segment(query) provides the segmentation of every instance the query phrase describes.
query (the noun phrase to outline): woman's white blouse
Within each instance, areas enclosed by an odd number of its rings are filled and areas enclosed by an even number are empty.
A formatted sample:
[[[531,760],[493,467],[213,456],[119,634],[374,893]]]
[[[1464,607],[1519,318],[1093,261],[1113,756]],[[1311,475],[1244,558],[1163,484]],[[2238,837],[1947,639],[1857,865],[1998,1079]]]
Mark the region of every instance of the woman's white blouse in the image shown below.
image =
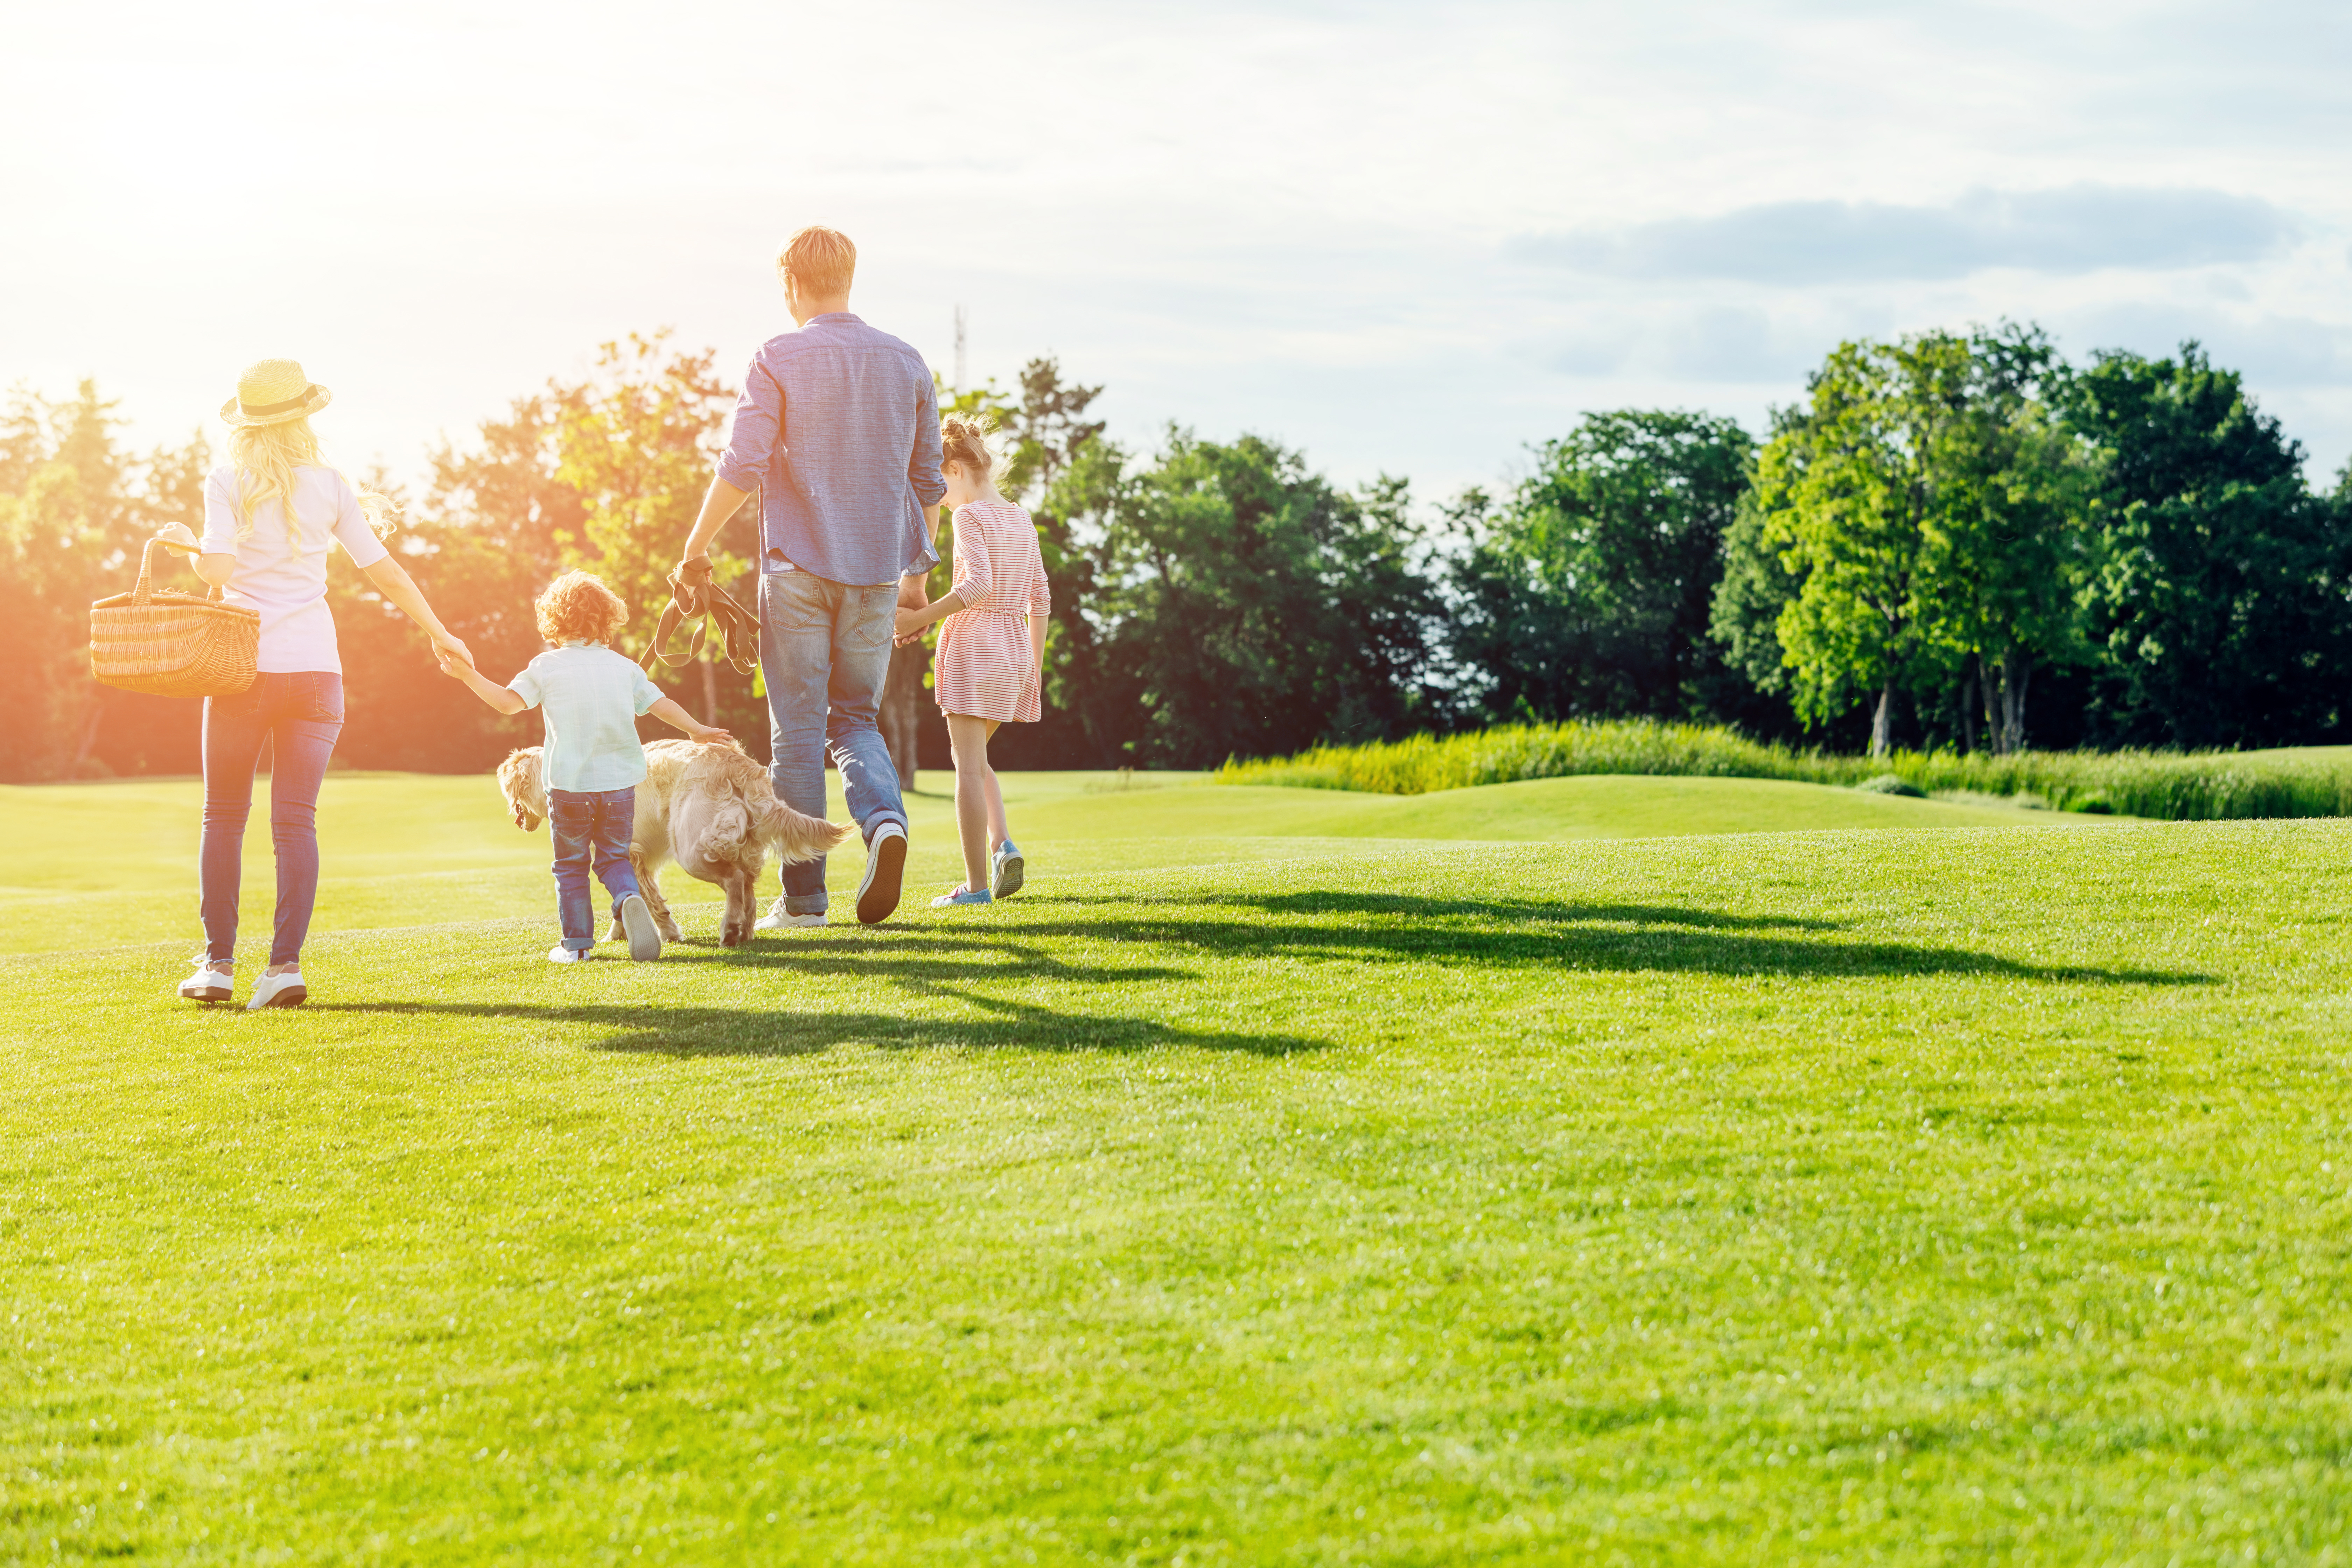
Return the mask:
[[[238,474],[233,466],[215,469],[207,481],[202,551],[210,554],[235,554],[237,563],[225,592],[227,601],[260,613],[257,670],[264,672],[341,672],[336,629],[326,600],[327,560],[332,544],[339,542],[358,567],[371,566],[390,554],[370,527],[354,490],[340,471],[309,465],[295,469],[299,543],[290,539],[277,499],[257,505],[251,532],[238,539]]]

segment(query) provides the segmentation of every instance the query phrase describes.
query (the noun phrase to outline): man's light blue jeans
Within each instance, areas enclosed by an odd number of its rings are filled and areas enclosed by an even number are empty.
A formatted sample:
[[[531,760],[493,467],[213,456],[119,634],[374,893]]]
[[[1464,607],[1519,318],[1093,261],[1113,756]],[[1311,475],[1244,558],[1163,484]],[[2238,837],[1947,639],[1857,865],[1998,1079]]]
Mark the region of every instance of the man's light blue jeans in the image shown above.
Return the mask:
[[[760,659],[771,715],[772,777],[777,796],[796,811],[823,818],[826,810],[824,764],[828,751],[842,778],[848,812],[868,841],[881,822],[907,823],[897,772],[877,727],[879,700],[889,672],[898,586],[856,587],[837,584],[800,570],[761,574]],[[824,857],[781,869],[787,913],[816,913],[827,910]]]

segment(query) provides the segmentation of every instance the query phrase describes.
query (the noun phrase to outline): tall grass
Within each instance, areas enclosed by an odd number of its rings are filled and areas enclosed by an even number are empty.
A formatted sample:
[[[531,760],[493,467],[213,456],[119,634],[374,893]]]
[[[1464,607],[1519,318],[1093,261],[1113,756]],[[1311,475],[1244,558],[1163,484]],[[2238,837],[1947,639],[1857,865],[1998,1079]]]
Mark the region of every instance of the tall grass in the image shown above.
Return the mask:
[[[1220,784],[1283,785],[1405,795],[1548,777],[1605,773],[1760,778],[1852,786],[1892,775],[1923,793],[1962,792],[2030,799],[2054,808],[2179,820],[2352,816],[2352,767],[2327,757],[2234,752],[2025,752],[2008,755],[1898,752],[1884,759],[1831,755],[1750,741],[1727,729],[1634,721],[1511,726],[1442,739],[1427,737],[1354,747],[1318,747],[1286,759],[1227,763],[1213,777]]]

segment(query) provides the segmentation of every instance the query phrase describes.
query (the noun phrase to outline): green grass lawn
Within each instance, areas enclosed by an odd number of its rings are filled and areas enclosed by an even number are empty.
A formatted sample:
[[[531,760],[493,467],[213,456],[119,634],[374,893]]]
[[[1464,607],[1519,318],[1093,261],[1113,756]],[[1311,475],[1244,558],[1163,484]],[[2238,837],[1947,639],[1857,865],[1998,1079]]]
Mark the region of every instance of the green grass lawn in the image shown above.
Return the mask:
[[[556,969],[546,846],[510,828],[488,780],[334,775],[321,805],[328,870],[304,1009],[254,1016],[173,1001],[194,925],[194,785],[149,782],[0,791],[18,852],[0,880],[7,1090],[0,1105],[0,1562],[317,1563],[2352,1563],[2352,1136],[2347,1136],[2347,821],[2149,825],[1735,780],[1576,778],[1408,798],[1051,774],[1007,779],[1032,886],[1003,908],[802,933],[722,953],[709,890],[670,873],[690,941],[657,964]],[[916,886],[945,880],[955,859],[943,797],[916,800]],[[268,876],[254,859],[247,957],[266,943]]]

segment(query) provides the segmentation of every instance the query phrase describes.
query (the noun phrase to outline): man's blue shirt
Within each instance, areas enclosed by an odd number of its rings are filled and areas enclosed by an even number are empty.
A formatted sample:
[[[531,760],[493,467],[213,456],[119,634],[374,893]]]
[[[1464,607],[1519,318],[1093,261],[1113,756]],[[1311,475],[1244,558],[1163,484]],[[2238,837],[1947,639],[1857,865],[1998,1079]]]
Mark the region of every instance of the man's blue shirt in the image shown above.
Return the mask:
[[[836,583],[864,586],[889,584],[937,563],[923,515],[943,498],[940,419],[934,383],[919,354],[905,342],[867,325],[851,312],[813,316],[801,329],[771,339],[753,357],[718,472],[740,490],[761,489],[763,570],[781,570],[786,563]]]

